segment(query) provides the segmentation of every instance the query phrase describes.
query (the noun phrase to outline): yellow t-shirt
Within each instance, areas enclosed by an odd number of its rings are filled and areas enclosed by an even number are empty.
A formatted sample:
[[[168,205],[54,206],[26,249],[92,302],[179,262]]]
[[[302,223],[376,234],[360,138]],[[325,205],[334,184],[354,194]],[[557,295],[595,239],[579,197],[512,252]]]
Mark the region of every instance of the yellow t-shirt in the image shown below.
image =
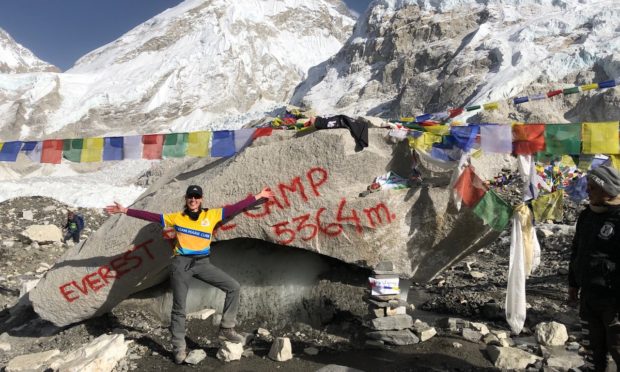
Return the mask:
[[[176,234],[176,241],[174,251],[175,255],[210,255],[210,245],[214,228],[223,218],[223,208],[216,209],[211,209],[203,210],[195,222],[182,212],[163,214],[161,223],[163,227],[174,227]]]

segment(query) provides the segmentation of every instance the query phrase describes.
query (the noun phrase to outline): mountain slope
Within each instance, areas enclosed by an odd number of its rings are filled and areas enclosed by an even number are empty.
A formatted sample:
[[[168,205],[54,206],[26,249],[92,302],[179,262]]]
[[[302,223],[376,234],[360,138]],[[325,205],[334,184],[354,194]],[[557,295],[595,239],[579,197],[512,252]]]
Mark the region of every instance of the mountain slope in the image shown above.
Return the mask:
[[[471,103],[488,102],[580,84],[620,77],[620,40],[619,27],[620,3],[609,0],[586,2],[575,0],[550,1],[520,0],[491,0],[483,2],[472,0],[449,1],[377,0],[359,21],[353,35],[335,57],[312,70],[309,77],[295,92],[292,102],[312,107],[320,112],[380,115],[386,117],[434,112]],[[601,120],[619,118],[618,102],[611,92],[595,92],[563,99],[533,103],[516,109],[504,104],[502,109],[490,115],[484,113],[478,118],[506,120],[509,113],[514,120]]]
[[[19,138],[50,135],[61,136],[141,133],[206,129],[236,128],[253,119],[259,118],[289,99],[295,86],[306,77],[308,69],[335,54],[350,34],[354,21],[340,0],[255,0],[242,2],[187,0],[131,30],[117,40],[82,57],[73,68],[62,74],[42,74],[0,79],[0,96],[6,104],[0,104],[0,121],[5,124],[0,134]]]
[[[55,72],[59,71],[58,68],[39,59],[29,50],[16,42],[7,32],[0,28],[0,74],[10,74],[32,72],[50,71]]]

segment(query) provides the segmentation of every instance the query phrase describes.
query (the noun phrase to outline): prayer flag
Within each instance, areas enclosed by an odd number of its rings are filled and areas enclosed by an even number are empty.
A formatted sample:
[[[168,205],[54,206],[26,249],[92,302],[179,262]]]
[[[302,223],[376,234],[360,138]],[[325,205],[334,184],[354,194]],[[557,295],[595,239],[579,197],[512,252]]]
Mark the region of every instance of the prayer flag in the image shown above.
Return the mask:
[[[569,198],[575,202],[580,202],[588,197],[587,190],[587,177],[583,176],[579,176],[581,177],[576,177],[571,180],[569,184],[565,189],[565,192],[568,194]]]
[[[255,130],[254,128],[245,128],[243,129],[236,130],[234,134],[235,152],[239,153],[247,146],[252,142]]]
[[[31,141],[27,142],[24,142],[22,149],[25,153],[33,162],[40,163],[41,161],[42,147],[42,143],[39,141]]]
[[[72,162],[80,162],[82,149],[83,149],[83,139],[77,138],[75,139],[67,139],[63,140],[63,151],[62,156],[66,159]]]
[[[616,154],[620,153],[620,148],[618,138],[619,122],[600,122],[598,123],[583,123],[582,131],[583,147],[583,153],[588,154]]]
[[[553,155],[578,154],[581,152],[581,124],[576,123],[572,124],[549,124],[545,125],[545,144],[546,142],[545,152]]]
[[[209,147],[209,143],[211,136],[211,131],[199,131],[197,132],[193,132],[188,134],[188,140],[187,155],[195,157],[204,157],[208,156]]]
[[[458,116],[464,112],[464,110],[461,106],[460,108],[449,109],[448,112],[449,112],[449,116],[450,118],[454,118],[454,117]]]
[[[409,138],[409,142],[410,146],[417,149],[421,149],[427,151],[434,143],[438,143],[442,141],[442,137],[441,136],[426,132],[419,132],[415,131],[411,133],[415,136]]]
[[[435,135],[442,136],[448,135],[450,132],[450,126],[446,125],[433,125],[431,126],[426,126],[425,125],[424,130]]]
[[[547,97],[550,98],[559,95],[563,93],[563,90],[559,89],[561,90],[555,90],[548,92],[547,93]]]
[[[576,87],[567,88],[563,89],[562,93],[565,95],[576,94],[574,93],[579,93],[579,87],[575,86]]]
[[[545,128],[545,124],[517,124],[512,127],[513,143],[513,153],[519,155],[524,155],[533,154],[537,152],[545,150],[545,140],[544,136]]]
[[[512,153],[512,127],[509,125],[480,125],[481,135],[481,149],[486,152],[497,153]]]
[[[614,80],[608,80],[606,81],[598,83],[599,89],[615,87],[616,85],[616,81]]]
[[[188,133],[169,133],[165,135],[163,147],[163,158],[177,158],[184,157],[186,154],[188,139]]]
[[[44,140],[42,145],[41,158],[41,163],[61,164],[63,149],[63,140],[58,140],[54,139],[52,140]]]
[[[548,98],[546,97],[548,96],[544,93],[540,93],[538,94],[537,94],[529,96],[530,101],[541,100]]]
[[[479,105],[471,105],[473,106],[469,106],[465,108],[467,112],[471,111],[474,111],[479,109],[482,107]]]
[[[499,108],[499,103],[497,102],[493,102],[484,104],[483,105],[484,110],[488,111],[493,110],[495,110]]]
[[[415,117],[415,121],[417,122],[421,122],[429,120],[433,117],[431,116],[433,115],[429,114],[426,113]]]
[[[212,136],[211,157],[229,157],[235,155],[235,149],[234,132],[229,130],[225,130],[223,131],[213,131]]]
[[[103,138],[84,138],[83,149],[81,155],[81,162],[99,162],[102,160],[103,146],[103,142],[104,144]]]
[[[455,145],[460,148],[464,151],[469,151],[473,146],[480,131],[480,127],[477,125],[470,125],[466,126],[450,126],[450,133],[453,137],[455,141]]]
[[[513,99],[513,101],[515,105],[528,102],[529,100],[530,99],[526,96],[522,97],[517,97]]]
[[[611,164],[618,170],[620,171],[620,155],[614,154],[616,155],[610,155],[611,160]]]
[[[123,150],[124,144],[123,137],[104,137],[103,157],[103,161],[123,160]]]
[[[254,133],[254,139],[265,136],[271,136],[273,129],[270,127],[266,127],[268,128],[257,128],[255,132]]]
[[[128,136],[124,137],[123,144],[123,159],[142,159],[142,136],[138,135],[133,136]]]
[[[150,135],[142,135],[142,142],[143,146],[142,151],[142,158],[151,160],[160,159],[162,158],[163,143],[164,139],[164,134],[154,134]]]
[[[591,83],[593,84],[589,84],[581,85],[580,88],[581,91],[586,91],[591,90],[598,89],[598,86],[599,87],[597,83]]]
[[[586,171],[590,169],[594,156],[592,155],[583,155],[583,154],[578,157],[577,168],[583,171]]]
[[[492,228],[497,231],[502,231],[508,223],[512,214],[512,207],[497,195],[493,190],[489,190],[473,209],[473,212]]]
[[[10,142],[6,142],[0,145],[0,161],[9,162],[15,162],[20,150],[22,146],[22,141],[12,141]]]
[[[454,188],[464,204],[470,208],[475,206],[483,197],[487,191],[487,188],[482,181],[474,172],[472,166],[467,166],[463,171],[456,182]]]
[[[532,204],[535,220],[538,222],[542,222],[548,220],[561,221],[563,218],[563,190],[559,190],[552,193],[544,195],[539,195],[538,198],[533,200]]]

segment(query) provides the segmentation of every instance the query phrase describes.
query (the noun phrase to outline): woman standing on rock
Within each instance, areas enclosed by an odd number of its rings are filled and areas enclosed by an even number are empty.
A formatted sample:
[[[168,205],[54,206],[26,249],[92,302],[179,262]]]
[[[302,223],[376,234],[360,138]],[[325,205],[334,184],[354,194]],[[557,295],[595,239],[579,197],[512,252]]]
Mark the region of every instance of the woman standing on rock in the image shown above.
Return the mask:
[[[268,189],[264,189],[255,196],[249,196],[243,200],[233,205],[214,209],[202,208],[202,202],[203,192],[201,187],[196,185],[190,185],[185,194],[185,203],[184,210],[176,213],[160,214],[139,210],[126,208],[117,203],[106,207],[106,212],[110,214],[124,213],[129,216],[153,222],[159,223],[164,227],[173,227],[176,232],[176,239],[170,275],[173,297],[173,303],[171,315],[171,323],[172,343],[175,363],[182,364],[187,355],[185,339],[186,301],[190,279],[195,277],[219,289],[223,290],[226,294],[220,330],[218,336],[220,340],[242,343],[245,338],[234,331],[239,302],[240,285],[237,281],[220,269],[210,263],[210,245],[214,229],[222,220],[230,218],[264,198],[269,199],[273,198],[273,194]]]

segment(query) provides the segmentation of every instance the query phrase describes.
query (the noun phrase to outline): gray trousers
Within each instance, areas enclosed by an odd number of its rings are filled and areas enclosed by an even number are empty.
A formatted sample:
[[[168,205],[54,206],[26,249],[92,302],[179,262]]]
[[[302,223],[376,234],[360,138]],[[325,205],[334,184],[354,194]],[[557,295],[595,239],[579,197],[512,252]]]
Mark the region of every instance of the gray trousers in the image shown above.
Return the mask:
[[[186,301],[190,280],[193,277],[224,291],[226,293],[221,324],[222,328],[231,328],[235,326],[239,304],[240,284],[233,278],[220,269],[210,263],[209,257],[197,258],[193,258],[190,256],[175,256],[172,260],[170,276],[173,298],[170,329],[172,334],[172,345],[174,349],[184,349],[186,345],[185,341]]]

